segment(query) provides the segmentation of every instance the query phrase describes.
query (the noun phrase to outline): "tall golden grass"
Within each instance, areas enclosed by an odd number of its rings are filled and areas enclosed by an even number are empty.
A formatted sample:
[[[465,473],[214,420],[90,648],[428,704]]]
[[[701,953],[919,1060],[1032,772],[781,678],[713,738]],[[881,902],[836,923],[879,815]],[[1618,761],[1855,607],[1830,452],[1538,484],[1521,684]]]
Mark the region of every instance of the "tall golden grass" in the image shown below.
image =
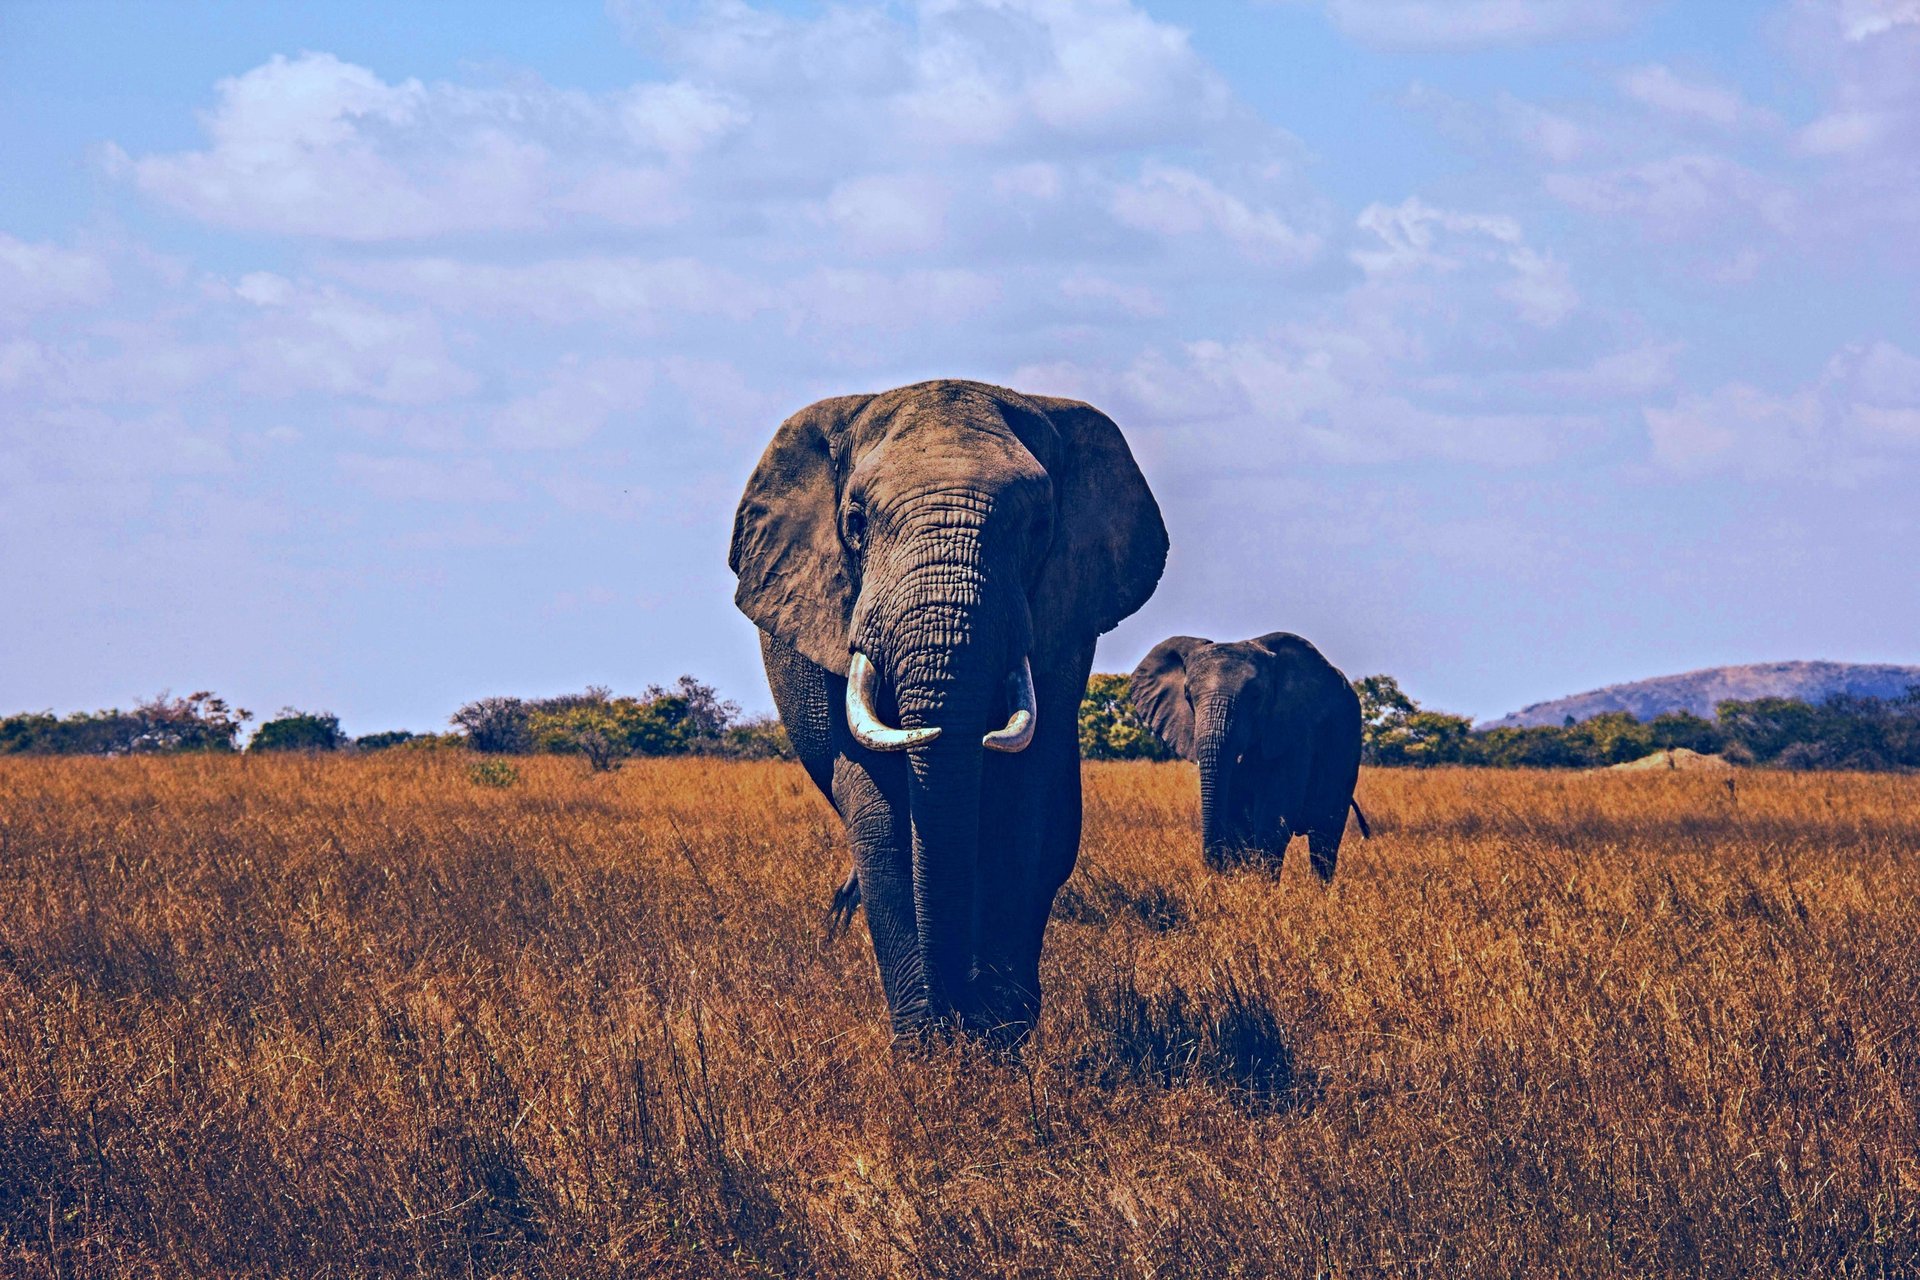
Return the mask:
[[[1310,1276],[1913,1275],[1920,1272],[1920,779],[1829,775],[1582,775],[1368,772],[1360,789],[1377,838],[1350,841],[1328,892],[1295,859],[1281,875],[1212,876],[1198,865],[1194,774],[1186,765],[1090,765],[1085,851],[1050,931],[1040,1037],[1018,1064],[959,1048],[895,1055],[863,932],[823,948],[821,910],[847,862],[838,824],[796,765],[675,759],[594,776],[571,760],[525,760],[512,786],[481,786],[453,753],[365,759],[0,760],[0,1275],[353,1275]]]

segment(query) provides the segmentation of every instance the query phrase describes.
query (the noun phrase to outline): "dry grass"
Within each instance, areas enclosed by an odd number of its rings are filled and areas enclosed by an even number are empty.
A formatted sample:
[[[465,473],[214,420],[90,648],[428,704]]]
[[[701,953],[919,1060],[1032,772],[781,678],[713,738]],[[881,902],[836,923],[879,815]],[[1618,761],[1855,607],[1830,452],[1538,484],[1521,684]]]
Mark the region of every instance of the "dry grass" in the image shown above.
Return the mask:
[[[1913,1275],[1920,1270],[1920,854],[1920,779],[1823,775],[1704,775],[1368,774],[1361,791],[1378,838],[1349,844],[1335,888],[1320,892],[1298,857],[1279,880],[1199,870],[1193,776],[1185,765],[1090,766],[1087,849],[1051,932],[1042,1037],[1017,1067],[949,1051],[895,1058],[863,935],[819,949],[820,912],[846,861],[836,823],[794,765],[671,761],[593,777],[566,760],[526,761],[511,788],[478,787],[459,757],[0,762],[0,1275],[1263,1275]]]

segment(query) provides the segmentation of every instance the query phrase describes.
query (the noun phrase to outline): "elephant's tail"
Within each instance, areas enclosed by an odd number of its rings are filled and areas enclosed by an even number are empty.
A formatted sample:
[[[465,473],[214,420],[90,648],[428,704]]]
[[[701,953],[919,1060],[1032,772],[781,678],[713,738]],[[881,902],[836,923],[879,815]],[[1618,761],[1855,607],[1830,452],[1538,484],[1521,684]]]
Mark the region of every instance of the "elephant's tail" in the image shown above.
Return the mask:
[[[835,892],[830,902],[825,921],[824,942],[831,943],[835,941],[850,927],[855,911],[860,907],[861,897],[857,871],[850,871],[845,881]]]
[[[1366,817],[1355,799],[1350,798],[1349,802],[1358,824],[1361,836],[1366,839],[1371,839],[1370,826]]]

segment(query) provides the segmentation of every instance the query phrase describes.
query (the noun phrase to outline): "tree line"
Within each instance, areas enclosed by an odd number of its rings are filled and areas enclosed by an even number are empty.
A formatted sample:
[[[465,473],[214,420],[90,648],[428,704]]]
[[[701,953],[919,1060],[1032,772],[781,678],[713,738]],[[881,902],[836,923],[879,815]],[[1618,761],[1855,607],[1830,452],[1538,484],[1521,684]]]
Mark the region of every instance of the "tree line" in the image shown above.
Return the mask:
[[[132,706],[56,717],[48,711],[0,718],[0,754],[99,755],[181,752],[317,752],[460,749],[492,755],[577,754],[596,770],[612,770],[628,758],[693,754],[748,758],[791,758],[791,746],[777,717],[743,717],[740,706],[689,674],[668,686],[650,685],[638,695],[617,696],[604,685],[551,698],[486,697],[460,706],[440,735],[397,730],[350,737],[333,714],[284,708],[241,743],[249,713],[204,690],[178,699],[165,693]],[[1732,763],[1793,769],[1920,770],[1920,686],[1893,700],[1840,695],[1817,704],[1782,698],[1721,702],[1712,720],[1681,710],[1643,722],[1622,711],[1556,726],[1475,730],[1467,718],[1422,708],[1387,674],[1353,681],[1362,708],[1364,762],[1383,767],[1471,766],[1514,768],[1592,768],[1624,763],[1673,747],[1720,755]],[[1089,681],[1077,723],[1082,752],[1089,759],[1166,759],[1171,755],[1132,712],[1126,675],[1097,673]]]
[[[436,734],[394,730],[353,737],[343,732],[336,714],[287,708],[261,724],[244,746],[240,738],[253,715],[204,690],[179,699],[165,693],[132,706],[56,717],[51,712],[23,713],[0,719],[0,754],[89,755],[195,752],[325,752],[459,749],[499,755],[557,753],[582,755],[595,769],[613,769],[626,758],[701,753],[746,758],[791,756],[784,729],[774,717],[742,717],[740,707],[689,674],[669,686],[650,685],[637,696],[617,696],[604,685],[549,698],[487,697],[463,705],[449,718],[449,732]]]

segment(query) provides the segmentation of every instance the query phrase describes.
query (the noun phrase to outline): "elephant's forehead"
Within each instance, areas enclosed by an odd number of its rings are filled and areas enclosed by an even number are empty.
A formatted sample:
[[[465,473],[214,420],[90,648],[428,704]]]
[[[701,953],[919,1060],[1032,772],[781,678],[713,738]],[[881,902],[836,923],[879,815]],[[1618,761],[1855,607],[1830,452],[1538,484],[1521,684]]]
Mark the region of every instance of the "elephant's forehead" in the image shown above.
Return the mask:
[[[1259,655],[1243,641],[1211,645],[1193,655],[1188,662],[1189,667],[1219,674],[1244,673],[1249,674],[1255,669]]]
[[[1044,481],[1047,473],[1022,440],[1002,421],[957,420],[925,411],[901,416],[863,448],[857,448],[849,474],[873,492],[907,491],[947,485],[994,489],[1020,485],[1022,481]]]
[[[915,446],[989,457],[998,449],[1015,460],[1021,451],[1044,466],[1055,450],[1058,439],[1051,423],[1030,400],[1004,389],[973,383],[948,381],[921,384],[877,395],[846,431],[843,444],[851,462],[885,442],[911,440]]]

